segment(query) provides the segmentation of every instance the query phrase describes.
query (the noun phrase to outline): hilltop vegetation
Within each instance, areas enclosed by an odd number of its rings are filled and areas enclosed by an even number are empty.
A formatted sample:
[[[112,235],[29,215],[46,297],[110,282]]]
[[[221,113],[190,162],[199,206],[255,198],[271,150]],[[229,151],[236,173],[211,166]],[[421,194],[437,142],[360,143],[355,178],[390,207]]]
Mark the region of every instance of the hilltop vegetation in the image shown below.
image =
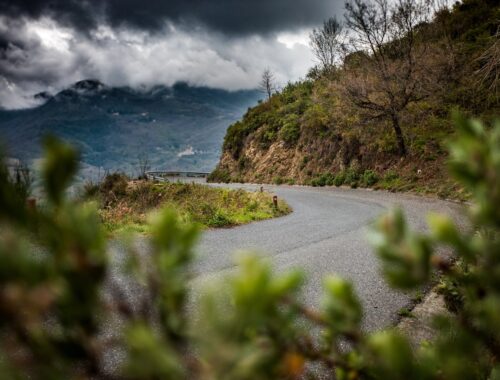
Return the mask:
[[[271,218],[287,214],[292,211],[283,200],[278,200],[278,207],[274,207],[271,194],[264,192],[249,192],[241,189],[235,190],[209,187],[205,185],[185,183],[159,183],[143,180],[131,180],[123,174],[116,173],[108,175],[100,184],[87,184],[84,190],[84,198],[97,201],[99,207],[98,211],[102,222],[107,231],[112,232],[127,230],[143,232],[149,232],[149,226],[147,214],[156,209],[168,207],[176,210],[183,222],[196,223],[204,227],[228,227]]]
[[[326,69],[320,65],[311,69],[306,79],[295,83],[290,83],[268,100],[248,110],[243,119],[230,126],[225,137],[222,158],[210,179],[217,181],[244,181],[325,185],[342,185],[375,187],[393,190],[408,190],[437,193],[442,196],[462,196],[459,189],[447,176],[444,163],[446,156],[446,142],[456,131],[449,118],[450,110],[458,109],[465,114],[479,116],[489,123],[499,110],[498,83],[498,21],[500,17],[500,8],[496,0],[466,0],[450,9],[442,8],[433,16],[432,21],[416,25],[412,32],[414,54],[410,58],[418,57],[418,65],[411,71],[412,85],[419,89],[397,115],[404,139],[406,152],[402,152],[393,130],[390,114],[369,110],[360,99],[360,94],[375,104],[383,104],[385,92],[376,90],[382,80],[377,78],[376,58],[382,49],[389,62],[388,73],[396,78],[387,85],[395,88],[399,79],[395,67],[406,67],[397,47],[409,34],[381,45],[370,54],[363,51],[352,51],[344,57],[342,63]]]

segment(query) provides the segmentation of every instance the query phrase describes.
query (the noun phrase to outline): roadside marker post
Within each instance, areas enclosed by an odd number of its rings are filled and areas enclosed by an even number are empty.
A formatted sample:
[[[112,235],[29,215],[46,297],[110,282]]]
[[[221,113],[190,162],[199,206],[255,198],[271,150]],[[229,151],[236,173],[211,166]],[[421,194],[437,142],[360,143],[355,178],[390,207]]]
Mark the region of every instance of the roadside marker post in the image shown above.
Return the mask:
[[[273,204],[275,209],[279,208],[278,207],[278,198],[275,194],[273,197]]]
[[[29,198],[26,200],[27,208],[30,210],[35,210],[36,208],[36,198]]]

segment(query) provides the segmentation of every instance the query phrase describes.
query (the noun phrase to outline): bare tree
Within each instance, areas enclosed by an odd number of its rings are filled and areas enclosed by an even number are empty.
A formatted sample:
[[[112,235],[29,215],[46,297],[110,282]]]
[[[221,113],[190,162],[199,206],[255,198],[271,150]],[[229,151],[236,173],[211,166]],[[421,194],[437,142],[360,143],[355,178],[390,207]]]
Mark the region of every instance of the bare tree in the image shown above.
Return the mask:
[[[345,59],[344,66],[346,73],[343,86],[349,99],[362,110],[366,111],[374,118],[386,118],[391,122],[397,141],[399,156],[405,156],[407,152],[405,141],[400,122],[401,113],[410,103],[422,99],[425,95],[425,77],[422,59],[424,54],[425,44],[416,44],[420,31],[419,26],[428,21],[430,14],[426,0],[398,0],[394,2],[387,0],[351,0],[346,5],[346,25],[350,29],[351,45],[356,59]]]
[[[492,38],[492,43],[477,60],[481,63],[481,68],[476,71],[476,75],[478,75],[480,79],[480,83],[486,85],[489,90],[495,91],[496,96],[498,93],[498,89],[500,81],[500,26],[496,33]]]
[[[273,75],[272,71],[268,68],[264,70],[259,86],[259,88],[263,93],[267,95],[268,99],[270,99],[272,95],[276,90],[276,86],[274,74]]]
[[[313,29],[309,36],[311,49],[316,58],[320,63],[323,69],[330,70],[339,60],[341,53],[343,50],[343,28],[339,21],[335,18],[330,18],[325,21],[321,29]]]

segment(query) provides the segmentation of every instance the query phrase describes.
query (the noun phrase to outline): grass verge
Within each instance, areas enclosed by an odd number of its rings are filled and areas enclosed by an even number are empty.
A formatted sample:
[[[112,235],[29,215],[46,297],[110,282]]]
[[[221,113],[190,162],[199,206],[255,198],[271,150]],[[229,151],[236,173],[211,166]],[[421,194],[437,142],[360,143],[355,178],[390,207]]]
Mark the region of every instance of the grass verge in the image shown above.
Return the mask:
[[[158,183],[147,181],[131,181],[125,176],[118,174],[111,174],[106,177],[101,184],[86,185],[83,198],[99,202],[99,212],[105,228],[110,232],[134,231],[148,234],[149,228],[147,215],[152,211],[161,207],[170,207],[176,210],[184,221],[197,223],[204,227],[213,228],[229,227],[285,215],[291,212],[291,208],[282,200],[278,200],[278,206],[274,208],[272,194],[261,192],[249,192],[241,189],[235,190],[210,187],[205,185],[182,183]]]

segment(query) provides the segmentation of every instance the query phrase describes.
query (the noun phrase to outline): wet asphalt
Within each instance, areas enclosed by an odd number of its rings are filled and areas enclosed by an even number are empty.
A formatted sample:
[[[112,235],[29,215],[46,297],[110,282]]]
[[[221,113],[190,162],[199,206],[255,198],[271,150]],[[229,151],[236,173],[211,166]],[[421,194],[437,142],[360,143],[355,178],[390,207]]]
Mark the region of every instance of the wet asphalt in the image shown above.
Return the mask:
[[[440,212],[451,216],[459,222],[463,222],[463,206],[453,202],[402,194],[358,189],[317,188],[296,186],[264,186],[264,190],[272,193],[285,200],[293,209],[292,213],[283,217],[254,223],[229,229],[210,230],[205,232],[198,246],[198,257],[195,267],[196,277],[193,282],[195,288],[203,288],[207,282],[236,271],[234,258],[238,251],[253,251],[266,258],[277,272],[298,269],[304,273],[307,280],[301,296],[305,303],[313,307],[320,305],[322,298],[322,282],[324,277],[330,274],[338,275],[352,282],[364,307],[365,315],[363,325],[366,330],[374,331],[392,324],[397,318],[398,311],[410,303],[412,295],[391,290],[381,275],[378,259],[366,238],[368,228],[378,217],[393,207],[403,208],[410,226],[421,231],[426,230],[426,215],[430,212]],[[232,185],[232,187],[242,187],[252,191],[259,191],[260,185]]]
[[[301,297],[306,304],[312,307],[320,305],[322,297],[322,279],[329,274],[336,274],[352,282],[364,307],[365,315],[363,323],[364,330],[373,331],[391,325],[397,318],[398,311],[410,303],[412,295],[400,293],[389,288],[380,273],[378,260],[366,238],[367,230],[376,218],[394,207],[402,207],[411,226],[424,232],[426,226],[426,215],[430,212],[440,212],[451,216],[459,222],[463,221],[463,206],[453,202],[402,194],[360,189],[330,188],[317,188],[297,186],[264,186],[264,191],[272,193],[285,200],[293,208],[293,212],[287,216],[226,229],[211,229],[204,232],[196,248],[197,257],[193,268],[194,276],[192,283],[193,295],[190,308],[196,307],[197,294],[210,283],[237,272],[235,257],[241,251],[256,252],[269,262],[277,273],[299,268],[307,278]],[[259,191],[260,185],[233,185],[215,185]],[[137,242],[137,249],[147,252],[148,240],[144,238]],[[115,244],[112,248],[119,258],[120,247]],[[116,278],[121,283],[126,282],[125,278]],[[115,276],[122,277],[119,273],[115,272]]]

